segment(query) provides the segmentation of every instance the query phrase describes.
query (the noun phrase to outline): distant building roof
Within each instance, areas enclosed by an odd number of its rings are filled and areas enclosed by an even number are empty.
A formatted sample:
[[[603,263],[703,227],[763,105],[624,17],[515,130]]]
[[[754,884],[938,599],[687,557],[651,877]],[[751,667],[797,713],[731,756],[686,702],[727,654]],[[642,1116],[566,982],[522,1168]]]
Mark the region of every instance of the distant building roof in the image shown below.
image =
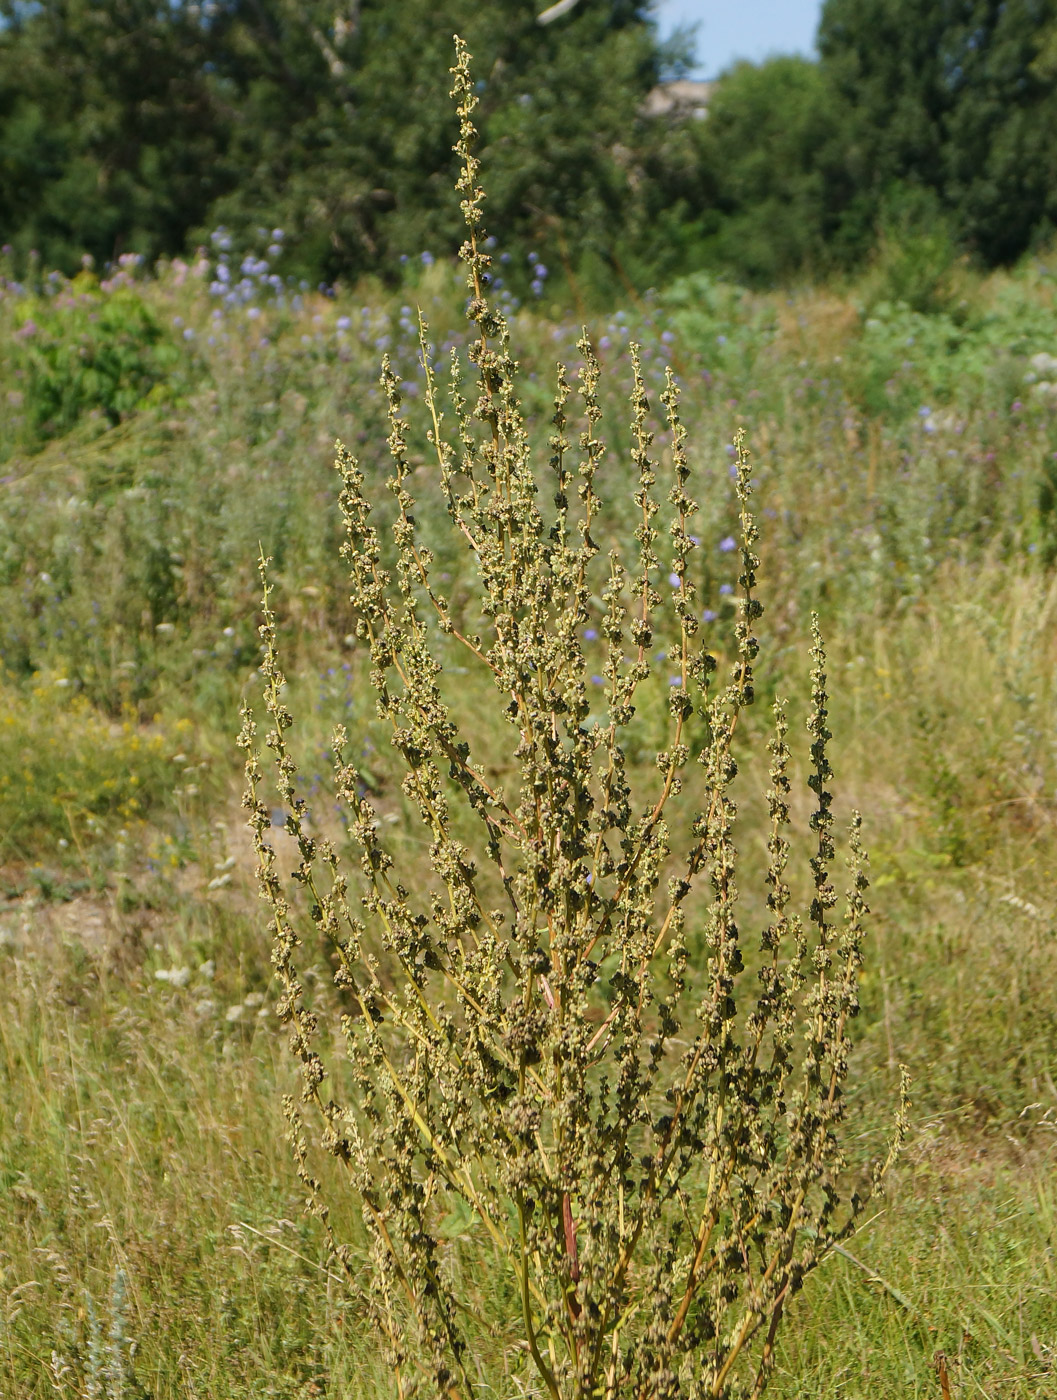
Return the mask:
[[[715,86],[713,82],[688,79],[679,79],[658,85],[647,94],[642,110],[646,116],[666,116],[703,118],[707,113],[709,99]]]

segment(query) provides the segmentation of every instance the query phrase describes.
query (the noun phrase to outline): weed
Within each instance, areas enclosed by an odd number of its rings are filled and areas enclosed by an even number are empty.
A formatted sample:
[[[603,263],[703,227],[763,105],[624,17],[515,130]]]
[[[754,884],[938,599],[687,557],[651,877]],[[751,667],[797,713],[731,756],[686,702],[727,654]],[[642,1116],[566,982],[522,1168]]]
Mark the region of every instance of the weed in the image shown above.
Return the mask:
[[[519,1340],[550,1396],[758,1396],[768,1384],[785,1307],[831,1250],[849,1235],[906,1131],[865,1184],[848,1182],[840,1134],[867,907],[865,857],[853,818],[844,923],[835,919],[826,659],[815,619],[811,692],[811,895],[805,920],[794,912],[787,878],[791,789],[785,705],[775,702],[770,772],[766,926],[750,954],[737,920],[736,741],[755,697],[757,533],[744,435],[735,436],[739,592],[726,685],[701,633],[689,561],[697,545],[678,387],[669,369],[662,392],[672,467],[667,531],[660,531],[648,390],[635,344],[630,409],[638,552],[630,564],[615,550],[596,568],[608,520],[596,484],[607,448],[600,435],[599,364],[586,333],[578,344],[581,430],[576,434],[567,368],[559,364],[548,478],[534,465],[504,316],[489,303],[468,53],[457,40],[460,177],[475,384],[466,390],[459,356],[452,354],[447,399],[456,430],[449,438],[424,319],[419,330],[430,441],[452,528],[476,564],[480,588],[469,628],[457,626],[417,525],[414,474],[398,379],[387,356],[381,380],[388,407],[392,550],[384,548],[357,460],[339,444],[338,464],[357,635],[371,655],[370,684],[404,770],[402,789],[430,851],[426,886],[391,853],[340,725],[333,738],[335,789],[346,806],[360,873],[350,878],[335,844],[313,834],[286,734],[292,726],[265,563],[262,668],[279,793],[314,925],[335,956],[346,1067],[326,1068],[319,999],[309,997],[300,967],[300,914],[285,893],[250,710],[241,730],[260,890],[272,913],[273,958],[303,1089],[284,1106],[307,1206],[327,1227],[334,1260],[355,1286],[361,1259],[330,1225],[329,1194],[312,1164],[313,1145],[346,1166],[369,1240],[373,1285],[364,1301],[387,1347],[401,1397],[423,1377],[436,1395],[473,1395],[472,1304],[461,1281],[490,1252],[505,1275]],[[453,648],[492,683],[495,719],[509,728],[505,784],[483,767],[442,677]],[[625,743],[639,696],[662,658],[668,663],[668,734],[648,788],[632,783]],[[584,630],[602,634],[602,713],[591,718]],[[470,841],[456,833],[455,808],[474,830]]]
[[[54,1392],[65,1400],[133,1400],[150,1400],[136,1378],[133,1360],[138,1345],[128,1337],[126,1282],[124,1271],[119,1267],[114,1271],[109,1310],[110,1322],[106,1330],[91,1296],[87,1295],[85,1305],[87,1336],[83,1348],[74,1348],[70,1356],[55,1350],[51,1354],[50,1377]]]

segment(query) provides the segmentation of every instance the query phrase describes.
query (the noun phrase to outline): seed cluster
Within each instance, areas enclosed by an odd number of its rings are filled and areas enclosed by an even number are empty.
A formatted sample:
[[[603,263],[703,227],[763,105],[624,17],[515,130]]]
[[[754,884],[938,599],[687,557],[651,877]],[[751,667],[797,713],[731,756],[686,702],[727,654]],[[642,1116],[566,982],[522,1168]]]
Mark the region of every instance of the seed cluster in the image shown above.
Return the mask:
[[[443,392],[419,321],[429,434],[452,528],[470,553],[479,584],[480,635],[461,629],[416,526],[413,472],[397,377],[384,361],[394,503],[390,545],[375,526],[358,463],[339,443],[340,501],[358,638],[370,655],[370,681],[404,774],[403,791],[428,840],[430,882],[411,881],[387,846],[341,728],[334,735],[335,788],[348,809],[357,869],[347,870],[333,843],[310,834],[296,782],[266,567],[262,621],[267,736],[312,920],[335,954],[347,1066],[328,1076],[317,1022],[296,966],[300,940],[273,846],[256,725],[247,708],[242,733],[261,894],[271,911],[281,1013],[301,1066],[302,1094],[285,1105],[299,1174],[340,1265],[355,1273],[353,1250],[335,1237],[311,1159],[314,1143],[346,1165],[368,1232],[373,1283],[366,1300],[390,1350],[398,1392],[470,1397],[476,1388],[469,1339],[474,1323],[452,1259],[459,1250],[487,1251],[505,1271],[519,1335],[550,1397],[757,1397],[766,1385],[782,1312],[808,1272],[853,1228],[866,1194],[846,1191],[838,1135],[867,909],[865,862],[855,816],[844,921],[836,924],[825,657],[815,621],[812,684],[813,898],[804,919],[791,910],[789,749],[784,705],[775,704],[770,773],[766,925],[746,965],[738,919],[735,737],[754,695],[757,544],[748,452],[738,437],[735,484],[740,507],[740,600],[727,680],[702,642],[687,561],[696,544],[678,386],[670,371],[662,397],[672,475],[668,535],[662,534],[649,400],[636,353],[631,404],[637,551],[601,559],[599,365],[585,332],[577,376],[559,364],[548,472],[535,467],[504,318],[489,303],[468,52],[458,40],[453,92],[461,124],[458,146],[475,382],[468,388],[456,354]],[[490,679],[510,741],[507,785],[478,761],[445,688],[444,658],[457,649]],[[670,638],[669,739],[648,785],[635,781],[626,743],[660,632]],[[582,634],[594,620],[604,642],[604,714],[592,715]],[[702,908],[705,966],[692,966],[687,911]],[[691,760],[701,767],[692,811],[680,799]],[[473,1222],[454,1244],[445,1223],[456,1216]],[[664,569],[674,585],[663,597],[654,583]]]

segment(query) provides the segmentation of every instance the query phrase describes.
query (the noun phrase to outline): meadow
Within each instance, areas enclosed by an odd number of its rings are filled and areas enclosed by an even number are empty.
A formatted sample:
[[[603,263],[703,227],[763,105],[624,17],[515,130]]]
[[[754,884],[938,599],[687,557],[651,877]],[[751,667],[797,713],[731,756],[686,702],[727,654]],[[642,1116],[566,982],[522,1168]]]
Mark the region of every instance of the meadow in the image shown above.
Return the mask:
[[[422,426],[418,310],[438,359],[467,346],[461,272],[429,252],[406,267],[403,288],[309,289],[270,271],[282,230],[263,231],[259,252],[234,261],[222,229],[199,258],[144,272],[130,256],[105,275],[5,277],[0,305],[0,695],[0,1394],[169,1400],[388,1394],[390,1384],[355,1296],[333,1270],[293,1169],[280,1102],[297,1078],[273,1009],[277,993],[240,797],[239,702],[260,692],[258,552],[269,555],[305,799],[321,829],[341,831],[328,757],[332,724],[345,724],[376,808],[409,862],[421,859],[352,625],[333,466],[335,437],[357,454],[367,480],[382,480],[387,429],[378,360],[387,351],[400,378],[422,518],[443,512]],[[635,529],[627,415],[631,343],[639,343],[651,396],[670,363],[682,388],[700,544],[691,558],[705,636],[724,657],[735,603],[733,436],[742,427],[753,456],[762,539],[759,700],[783,694],[799,735],[808,709],[810,611],[818,611],[829,648],[838,820],[861,808],[871,864],[870,922],[846,1130],[852,1157],[873,1158],[889,1133],[902,1063],[914,1076],[906,1151],[859,1234],[819,1268],[789,1311],[770,1394],[787,1398],[1057,1396],[1057,904],[1053,895],[1057,853],[1057,283],[1045,256],[985,278],[958,264],[916,284],[913,256],[894,250],[850,286],[755,294],[702,274],[569,317],[577,296],[536,258],[528,303],[503,293],[533,434],[547,439],[556,359],[575,367],[582,318],[603,366],[606,494],[627,506],[606,547]],[[524,1350],[506,1336],[499,1286],[479,1279],[481,1393],[538,1393]],[[755,834],[767,773],[747,764],[742,858],[764,869],[764,838]],[[650,765],[667,717],[664,667],[643,693],[641,767]],[[437,567],[457,610],[474,588],[465,561],[438,548]],[[331,997],[323,947],[306,975]],[[501,772],[503,733],[480,737]],[[467,675],[465,704],[487,708]],[[766,727],[762,702],[745,723]],[[660,460],[672,446],[657,423]]]

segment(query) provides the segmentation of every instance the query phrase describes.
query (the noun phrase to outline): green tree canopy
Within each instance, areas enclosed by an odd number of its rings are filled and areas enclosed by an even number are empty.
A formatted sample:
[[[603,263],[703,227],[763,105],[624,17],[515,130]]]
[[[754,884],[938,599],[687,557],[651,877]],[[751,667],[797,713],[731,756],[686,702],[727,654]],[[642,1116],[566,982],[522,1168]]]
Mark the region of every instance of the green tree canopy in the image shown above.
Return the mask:
[[[444,86],[437,78],[450,65],[453,31],[463,35],[473,51],[481,99],[482,156],[490,187],[489,226],[503,243],[531,239],[557,223],[576,244],[623,220],[630,190],[620,148],[634,146],[642,97],[658,79],[662,56],[644,4],[634,0],[585,0],[554,25],[538,25],[539,0],[511,0],[486,7],[469,0],[368,0],[337,15],[332,3],[295,4],[292,0],[243,0],[232,7],[225,47],[224,82],[230,85],[240,116],[232,150],[243,177],[215,214],[235,227],[276,219],[291,231],[309,263],[330,273],[389,265],[396,256],[458,246],[460,214],[449,194],[454,129]]]
[[[22,252],[37,248],[49,265],[71,268],[85,251],[104,260],[130,249],[152,256],[183,247],[187,227],[199,221],[231,175],[223,161],[227,120],[208,74],[210,33],[193,7],[150,0],[49,0],[31,5],[6,0],[0,7],[0,226],[3,240]]]
[[[833,259],[832,246],[839,233],[843,213],[855,195],[841,138],[840,100],[816,63],[787,56],[758,65],[740,63],[721,78],[710,101],[708,117],[693,133],[705,177],[704,200],[709,260],[751,282],[769,283],[802,273],[827,271]]]
[[[610,234],[628,215],[630,157],[640,135],[642,97],[658,79],[665,60],[645,0],[584,0],[552,24],[539,25],[540,0],[510,0],[487,7],[467,0],[223,0],[210,5],[129,0],[42,0],[30,6],[6,0],[0,44],[0,216],[10,242],[39,248],[48,261],[68,266],[86,249],[102,259],[130,247],[148,254],[176,250],[220,220],[236,230],[283,224],[290,265],[328,277],[393,268],[400,255],[457,246],[459,213],[449,192],[454,129],[444,81],[456,30],[472,45],[482,98],[483,156],[492,192],[488,223],[502,241],[524,241],[556,229],[573,246]]]
[[[1009,260],[1023,251],[1034,237],[1052,227],[1057,202],[1057,64],[1048,61],[1057,10],[1056,0],[826,0],[818,33],[822,69],[846,107],[849,164],[858,190],[879,215],[892,188],[905,183],[936,192],[962,242],[989,263]]]
[[[223,223],[238,245],[261,247],[257,231],[283,227],[281,271],[318,280],[373,273],[396,278],[404,259],[450,252],[462,237],[450,183],[454,129],[444,81],[457,31],[474,51],[490,230],[514,261],[504,274],[517,292],[530,280],[527,250],[587,274],[601,266],[642,285],[703,265],[766,283],[849,265],[871,253],[881,229],[944,227],[951,241],[989,263],[1010,261],[1057,226],[1057,0],[825,0],[819,36],[820,60],[786,59],[737,66],[719,80],[705,119],[645,116],[644,97],[659,80],[686,65],[686,43],[660,44],[648,0],[582,0],[540,25],[540,0],[106,0],[0,0],[0,238],[23,256],[37,248],[45,264],[73,271],[85,251],[106,262],[129,250],[153,257],[187,250]]]

